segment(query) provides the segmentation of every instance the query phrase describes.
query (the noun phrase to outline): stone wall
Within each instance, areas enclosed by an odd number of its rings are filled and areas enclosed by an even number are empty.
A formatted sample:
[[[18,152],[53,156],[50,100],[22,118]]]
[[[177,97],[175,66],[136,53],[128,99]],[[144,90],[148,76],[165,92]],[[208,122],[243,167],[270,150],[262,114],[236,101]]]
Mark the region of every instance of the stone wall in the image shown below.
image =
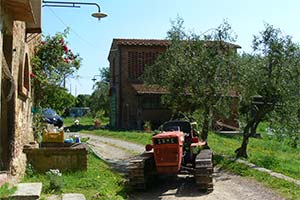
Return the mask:
[[[23,145],[34,140],[31,126],[32,122],[31,108],[32,104],[31,94],[30,75],[32,68],[30,62],[34,54],[34,50],[40,41],[40,33],[26,33],[26,21],[31,24],[34,18],[26,14],[30,11],[28,5],[30,5],[20,1],[12,5],[10,0],[0,0],[0,73],[1,81],[0,88],[1,90],[0,95],[1,99],[0,110],[0,120],[1,124],[0,137],[0,170],[6,171],[18,179],[24,174],[26,166],[26,157],[23,151]],[[18,21],[15,19],[21,19],[25,21]],[[31,40],[27,40],[29,35]]]
[[[37,38],[28,43],[25,41],[26,35],[26,26],[25,22],[18,21],[14,21],[13,26],[13,59],[12,63],[14,80],[17,87],[15,89],[15,135],[13,145],[13,157],[11,161],[11,171],[10,169],[12,175],[20,176],[24,173],[26,165],[26,157],[23,151],[23,146],[29,142],[34,141],[32,129],[32,122],[31,105],[32,107],[31,90],[30,82],[29,80],[29,86],[27,89],[24,85],[24,80],[26,76],[30,79],[29,77],[31,69],[30,61],[33,55],[34,48],[40,38]],[[24,70],[25,63],[27,58],[28,65],[29,67],[28,72]],[[26,53],[28,57],[26,58]]]
[[[73,148],[71,147],[46,147],[40,148],[24,149],[24,151],[27,155],[28,162],[33,166],[33,168],[39,172],[45,172],[50,170],[48,169],[58,169],[61,171],[68,171],[87,170],[87,150],[84,145],[79,145]]]

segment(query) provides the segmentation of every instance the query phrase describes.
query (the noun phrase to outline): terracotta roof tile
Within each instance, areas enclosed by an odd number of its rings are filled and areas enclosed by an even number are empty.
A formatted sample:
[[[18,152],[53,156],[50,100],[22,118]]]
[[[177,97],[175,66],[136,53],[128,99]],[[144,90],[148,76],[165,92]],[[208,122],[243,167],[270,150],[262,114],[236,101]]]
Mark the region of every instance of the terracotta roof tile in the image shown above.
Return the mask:
[[[154,39],[124,39],[116,38],[112,41],[118,45],[122,45],[137,46],[168,46],[172,43],[171,42],[170,40]],[[241,46],[231,43],[225,42],[221,42],[225,44],[226,44],[235,48],[241,48]],[[218,41],[205,41],[205,43],[209,46],[210,46]]]
[[[114,42],[118,45],[122,45],[139,46],[168,46],[170,45],[170,41],[168,40],[150,39],[114,39],[113,42]]]

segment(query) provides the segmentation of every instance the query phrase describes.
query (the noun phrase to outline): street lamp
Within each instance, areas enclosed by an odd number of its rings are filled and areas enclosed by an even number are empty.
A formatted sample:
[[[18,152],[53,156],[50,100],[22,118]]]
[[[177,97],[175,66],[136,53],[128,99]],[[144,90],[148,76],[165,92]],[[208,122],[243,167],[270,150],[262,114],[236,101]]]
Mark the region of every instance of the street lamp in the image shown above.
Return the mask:
[[[76,8],[80,8],[80,5],[90,5],[97,6],[99,12],[93,13],[90,15],[100,20],[102,18],[107,17],[107,14],[100,11],[100,7],[97,3],[79,2],[67,2],[53,1],[49,1],[43,0],[43,7],[65,7]]]
[[[91,80],[95,82],[97,79],[96,78],[97,76],[101,77],[101,75],[94,75],[94,76]]]

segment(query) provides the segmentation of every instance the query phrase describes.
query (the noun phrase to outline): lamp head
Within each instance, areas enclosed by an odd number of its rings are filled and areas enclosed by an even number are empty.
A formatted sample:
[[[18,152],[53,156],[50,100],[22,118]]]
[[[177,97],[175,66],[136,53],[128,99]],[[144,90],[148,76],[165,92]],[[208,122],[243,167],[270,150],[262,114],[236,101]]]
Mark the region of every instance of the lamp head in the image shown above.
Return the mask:
[[[106,13],[98,12],[96,13],[92,13],[92,15],[90,16],[97,18],[99,21],[102,17],[103,18],[107,17],[107,14]]]

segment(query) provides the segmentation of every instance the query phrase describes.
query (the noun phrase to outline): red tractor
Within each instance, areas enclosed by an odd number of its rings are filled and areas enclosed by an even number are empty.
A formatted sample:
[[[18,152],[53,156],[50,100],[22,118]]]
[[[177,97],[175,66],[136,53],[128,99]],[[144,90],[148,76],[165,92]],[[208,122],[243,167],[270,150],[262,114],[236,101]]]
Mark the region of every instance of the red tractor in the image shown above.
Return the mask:
[[[209,192],[213,190],[212,174],[213,173],[212,152],[207,146],[206,142],[200,142],[199,135],[196,129],[196,123],[192,123],[182,120],[168,121],[162,125],[161,132],[152,137],[152,144],[146,145],[146,151],[141,155],[134,158],[130,161],[128,169],[129,171],[129,184],[135,189],[145,189],[150,181],[157,174],[177,174],[189,172],[194,175],[196,183],[199,189],[209,191]]]

